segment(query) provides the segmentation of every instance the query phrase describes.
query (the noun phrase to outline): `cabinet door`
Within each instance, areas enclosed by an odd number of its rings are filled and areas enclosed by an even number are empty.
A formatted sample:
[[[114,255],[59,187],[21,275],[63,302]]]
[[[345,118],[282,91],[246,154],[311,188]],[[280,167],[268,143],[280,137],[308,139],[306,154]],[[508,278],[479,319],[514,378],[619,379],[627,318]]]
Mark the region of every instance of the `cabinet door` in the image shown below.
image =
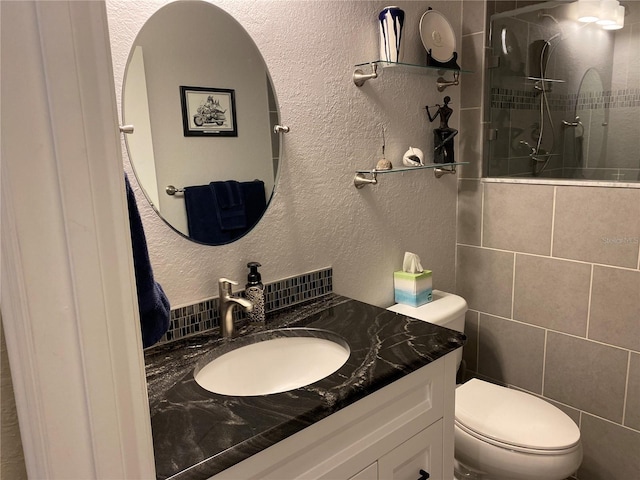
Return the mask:
[[[378,460],[379,478],[386,480],[416,480],[420,479],[439,480],[443,479],[443,438],[442,421],[441,419],[383,456]],[[429,475],[421,474],[421,470]]]
[[[378,468],[377,462],[373,463],[355,475],[349,478],[349,480],[378,480]]]

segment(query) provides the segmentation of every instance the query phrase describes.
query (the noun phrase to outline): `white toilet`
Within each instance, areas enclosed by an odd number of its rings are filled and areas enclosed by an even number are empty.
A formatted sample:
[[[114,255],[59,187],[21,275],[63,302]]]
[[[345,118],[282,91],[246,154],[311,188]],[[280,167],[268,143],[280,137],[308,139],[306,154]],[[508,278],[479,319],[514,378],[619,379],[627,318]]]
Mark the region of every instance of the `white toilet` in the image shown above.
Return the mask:
[[[579,429],[567,415],[554,406],[536,396],[476,379],[472,379],[457,387],[455,410],[455,439],[456,479],[507,480],[563,480],[573,474],[578,468],[582,460],[582,448]],[[434,289],[432,302],[417,308],[400,304],[393,305],[389,310],[418,319],[463,332],[467,305],[464,298]],[[459,365],[462,359],[462,348],[455,352]]]

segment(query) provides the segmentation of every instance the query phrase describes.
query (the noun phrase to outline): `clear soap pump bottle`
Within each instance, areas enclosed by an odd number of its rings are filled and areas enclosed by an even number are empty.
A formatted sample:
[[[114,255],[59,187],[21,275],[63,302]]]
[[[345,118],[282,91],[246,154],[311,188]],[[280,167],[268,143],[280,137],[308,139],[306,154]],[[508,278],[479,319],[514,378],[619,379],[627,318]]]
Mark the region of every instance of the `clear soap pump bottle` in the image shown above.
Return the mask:
[[[253,310],[247,313],[248,317],[251,322],[265,322],[265,309],[264,286],[261,281],[261,274],[257,271],[261,264],[257,262],[249,262],[246,266],[250,269],[245,290],[245,295],[248,300],[252,302],[253,306]]]

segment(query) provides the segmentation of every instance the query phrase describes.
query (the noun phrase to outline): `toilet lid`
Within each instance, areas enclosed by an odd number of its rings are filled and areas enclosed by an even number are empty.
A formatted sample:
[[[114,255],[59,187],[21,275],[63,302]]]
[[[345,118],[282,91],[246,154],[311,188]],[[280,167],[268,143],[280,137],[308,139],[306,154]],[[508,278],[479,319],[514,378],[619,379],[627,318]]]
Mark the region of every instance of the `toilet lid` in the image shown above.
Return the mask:
[[[550,451],[567,449],[579,444],[580,433],[576,424],[563,412],[549,403],[532,395],[476,379],[472,379],[456,389],[455,417],[458,424],[480,436],[508,445],[529,449]]]

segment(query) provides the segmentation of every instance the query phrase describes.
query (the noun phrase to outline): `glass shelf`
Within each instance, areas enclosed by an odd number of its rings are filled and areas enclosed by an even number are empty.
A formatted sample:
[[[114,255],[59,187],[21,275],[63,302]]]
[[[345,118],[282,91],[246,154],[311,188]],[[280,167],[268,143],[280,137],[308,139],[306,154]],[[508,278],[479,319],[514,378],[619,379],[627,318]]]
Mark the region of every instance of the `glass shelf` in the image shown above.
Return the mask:
[[[419,170],[431,169],[455,166],[467,165],[470,162],[457,162],[455,163],[433,164],[428,164],[420,166],[410,167],[404,167],[395,168],[387,170],[365,169],[356,170],[356,173],[365,174],[370,174],[374,173],[378,174],[397,173]]]
[[[471,73],[471,72],[448,66],[430,66],[396,62],[391,62],[379,60],[375,60],[371,62],[356,64],[353,76],[354,84],[358,87],[362,87],[367,81],[378,77],[378,66],[384,68],[392,68],[392,70],[400,70],[404,72],[421,73],[419,74],[438,72],[442,75],[447,72],[452,72],[453,76],[453,81],[446,80],[441,75],[436,82],[437,89],[441,92],[448,87],[459,85],[459,77],[460,73]],[[367,73],[361,68],[369,66],[372,73]]]
[[[397,67],[418,73],[426,73],[436,71],[448,71],[466,73],[473,73],[472,71],[455,68],[444,67],[440,66],[430,66],[413,64],[398,62],[391,62],[379,60],[375,60],[369,62],[359,63],[354,66],[357,67],[361,67],[376,64],[384,68]]]
[[[369,184],[377,184],[377,174],[400,173],[419,170],[433,170],[437,179],[446,174],[455,174],[457,166],[466,165],[470,162],[455,162],[457,163],[433,164],[411,167],[403,167],[386,170],[366,169],[356,170],[356,174],[354,178],[354,186],[359,189]]]

